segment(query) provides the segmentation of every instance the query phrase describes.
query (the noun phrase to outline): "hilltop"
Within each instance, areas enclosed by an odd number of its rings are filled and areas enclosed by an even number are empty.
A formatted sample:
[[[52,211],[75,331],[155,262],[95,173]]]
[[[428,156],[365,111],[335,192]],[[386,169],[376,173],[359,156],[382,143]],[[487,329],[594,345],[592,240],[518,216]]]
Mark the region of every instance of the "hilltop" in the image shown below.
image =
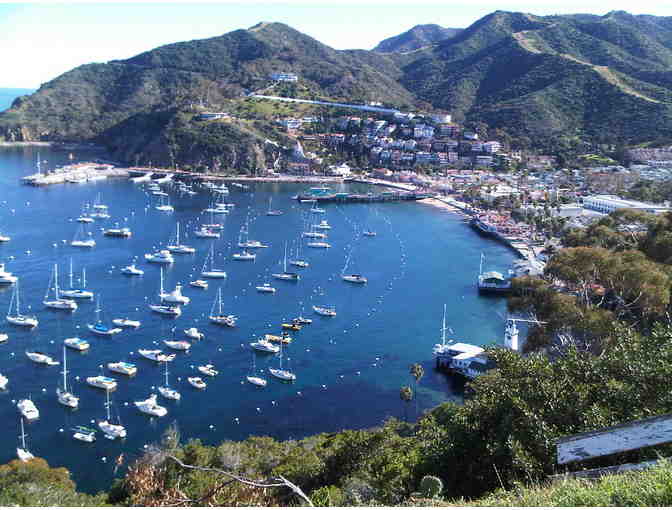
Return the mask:
[[[418,49],[452,37],[460,33],[463,29],[455,28],[445,28],[435,24],[426,24],[422,25],[417,25],[403,33],[386,39],[380,42],[372,51],[384,53],[397,52],[406,52],[413,51]]]
[[[579,141],[624,145],[672,138],[672,18],[614,12],[603,15],[536,16],[531,14],[495,11],[461,31],[424,24],[380,43],[375,50],[336,50],[282,23],[265,23],[212,38],[166,45],[125,60],[80,66],[41,86],[36,93],[17,99],[9,110],[0,114],[0,140],[94,141],[108,146],[116,157],[131,161],[228,167],[251,173],[277,157],[277,147],[269,149],[267,138],[284,146],[287,142],[271,123],[273,108],[263,115],[257,111],[221,126],[194,123],[194,114],[205,109],[245,111],[248,93],[255,91],[295,97],[353,102],[377,101],[405,110],[440,109],[450,112],[456,121],[502,128],[526,147],[540,142],[552,148]],[[297,76],[297,81],[273,80],[274,72]]]

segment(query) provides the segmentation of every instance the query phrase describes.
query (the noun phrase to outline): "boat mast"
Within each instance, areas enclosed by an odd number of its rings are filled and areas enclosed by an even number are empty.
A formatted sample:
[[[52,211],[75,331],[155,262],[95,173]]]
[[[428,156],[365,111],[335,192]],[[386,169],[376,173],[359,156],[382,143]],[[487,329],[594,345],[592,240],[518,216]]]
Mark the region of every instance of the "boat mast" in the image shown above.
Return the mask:
[[[25,438],[26,436],[24,429],[24,423],[23,416],[21,416],[21,436],[20,436],[22,440],[22,449],[25,450],[26,450]]]
[[[442,345],[445,346],[446,344],[446,304],[444,303],[443,321],[442,326]]]
[[[109,425],[111,420],[110,408],[111,404],[110,403],[109,392],[110,394],[109,389],[106,388],[106,403],[105,405],[107,413],[107,421]]]
[[[480,259],[479,273],[479,277],[482,273],[482,269],[484,256],[482,252],[481,254]]]
[[[285,240],[284,253],[283,271],[286,275],[287,271],[287,243]]]
[[[73,289],[73,260],[71,256],[70,260],[69,271],[69,281],[70,289]]]
[[[64,393],[67,393],[67,376],[66,378],[67,370],[66,346],[63,346],[63,363],[64,361],[63,370],[63,389]]]
[[[177,228],[176,241],[176,245],[179,246],[180,246],[180,224],[181,223],[177,222]]]
[[[59,293],[58,278],[58,265],[54,263],[54,279],[55,283],[54,285],[55,293],[55,297],[57,301],[60,299]]]
[[[160,298],[163,303],[164,290],[163,279],[163,267],[161,267],[160,270]]]
[[[96,322],[98,323],[102,322],[100,320],[100,311],[101,311],[99,303],[99,299],[100,295],[98,294],[96,297],[96,307],[95,311],[96,315]]]

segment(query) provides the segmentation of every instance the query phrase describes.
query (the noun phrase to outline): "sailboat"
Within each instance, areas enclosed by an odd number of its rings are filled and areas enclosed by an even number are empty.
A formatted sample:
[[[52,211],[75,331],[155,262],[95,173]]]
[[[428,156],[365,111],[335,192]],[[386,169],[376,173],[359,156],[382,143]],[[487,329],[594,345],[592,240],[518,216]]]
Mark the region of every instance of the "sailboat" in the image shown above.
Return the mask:
[[[206,257],[202,268],[201,275],[205,278],[226,278],[227,276],[226,271],[214,268],[214,243],[212,243],[210,251]],[[209,269],[207,269],[208,263],[209,261]]]
[[[86,286],[86,271],[84,267],[82,270],[82,289],[75,289],[73,279],[73,261],[70,257],[69,276],[69,283],[70,289],[64,290],[60,290],[60,295],[70,298],[87,299],[92,299],[94,296],[93,292],[85,290]]]
[[[101,199],[101,193],[98,193],[93,205],[94,212],[90,216],[95,218],[106,219],[111,217],[108,213],[108,205],[102,204]]]
[[[8,284],[10,285],[18,281],[18,277],[14,275],[10,272],[5,270],[5,263],[0,263],[0,285]]]
[[[17,404],[17,408],[23,417],[28,420],[35,420],[39,418],[39,411],[31,399],[28,398],[19,400]]]
[[[101,431],[105,433],[108,439],[125,438],[127,434],[125,427],[119,423],[120,424],[113,424],[111,420],[111,415],[110,410],[111,406],[110,397],[110,392],[108,389],[106,392],[106,404],[105,404],[107,415],[106,419],[98,421],[98,426]]]
[[[168,347],[174,350],[181,351],[188,351],[191,347],[191,343],[185,340],[177,340],[175,337],[175,329],[173,326],[172,332],[173,334],[172,339],[167,340],[163,340],[163,343]]]
[[[284,343],[280,342],[279,364],[279,368],[269,368],[269,372],[275,377],[282,380],[287,381],[296,381],[296,375],[292,372],[282,368],[283,356],[283,344]]]
[[[196,252],[195,248],[185,245],[180,243],[180,224],[181,223],[177,222],[176,231],[176,237],[175,244],[169,245],[168,244],[167,248],[171,253],[186,254],[192,254]]]
[[[230,327],[235,327],[236,325],[237,317],[233,315],[224,315],[222,311],[222,298],[221,285],[218,289],[217,296],[212,306],[209,318],[210,322],[220,325],[224,325]],[[217,308],[217,313],[215,313],[215,308]]]
[[[309,267],[309,263],[301,257],[300,252],[301,243],[300,238],[296,245],[296,249],[295,258],[289,260],[289,264],[296,267],[305,268]]]
[[[246,380],[252,384],[261,387],[266,387],[267,383],[266,379],[265,379],[256,375],[256,356],[254,352],[252,352],[252,368],[251,375],[246,376]]]
[[[160,296],[161,300],[170,303],[174,303],[187,305],[190,301],[190,297],[184,296],[181,292],[182,286],[179,284],[177,284],[174,290],[170,292],[165,292],[163,289],[163,283],[162,281],[161,286]]]
[[[165,385],[157,388],[159,392],[163,397],[174,400],[181,400],[181,395],[178,391],[171,388],[168,381],[168,362],[165,362]]]
[[[84,223],[91,223],[95,221],[93,217],[90,216],[88,204],[85,203],[82,208],[82,212],[80,216],[76,219],[77,222]]]
[[[435,344],[433,350],[433,355],[438,355],[443,354],[446,350],[447,346],[446,339],[446,331],[448,330],[446,327],[446,305],[444,302],[443,318],[441,331],[442,333],[442,342],[439,344]]]
[[[303,232],[302,236],[306,238],[312,238],[325,239],[327,238],[327,234],[323,232],[318,232],[316,227],[318,226],[315,224],[311,224],[310,228],[306,231]],[[308,219],[307,221],[308,223],[312,220]]]
[[[356,273],[348,274],[345,272],[348,266],[350,259],[350,253],[346,260],[346,262],[341,275],[342,280],[347,282],[360,284],[364,284],[368,282],[367,278],[361,275]]]
[[[96,244],[95,240],[87,237],[84,225],[83,223],[80,223],[73,239],[70,243],[71,246],[76,247],[93,248]]]
[[[27,449],[25,441],[26,436],[24,428],[24,424],[23,417],[20,418],[21,426],[21,435],[19,436],[21,439],[21,446],[16,449],[17,456],[21,461],[26,462],[34,458],[34,455]]]
[[[58,402],[67,407],[73,408],[77,408],[79,403],[79,397],[76,397],[73,393],[68,391],[67,386],[67,364],[66,349],[64,345],[63,350],[63,387],[56,390]]]
[[[76,302],[70,299],[64,299],[60,297],[60,292],[58,284],[58,269],[57,264],[54,264],[53,272],[43,302],[46,307],[51,308],[70,311],[75,311],[78,307]],[[54,299],[49,299],[52,281],[53,281]]]
[[[48,355],[40,351],[32,350],[34,351],[27,351],[25,352],[28,358],[35,363],[42,364],[50,366],[54,366],[59,364],[59,362],[55,360]]]
[[[110,237],[116,237],[127,238],[132,236],[132,231],[127,227],[119,227],[119,223],[115,223],[115,227],[104,230],[103,235]]]
[[[249,240],[249,226],[246,224],[241,230],[241,236],[238,243],[238,247],[249,249],[265,248],[269,247],[266,245],[257,240]],[[245,239],[243,242],[243,233]]]
[[[96,320],[95,324],[87,324],[87,327],[92,333],[103,336],[110,336],[122,332],[122,329],[117,327],[116,328],[112,328],[104,324],[103,323],[100,318],[100,314],[101,310],[99,302],[99,295],[97,298],[95,311],[96,315]]]
[[[283,211],[279,210],[273,210],[272,207],[272,197],[269,197],[269,203],[268,210],[266,214],[268,216],[279,216],[283,214]]]
[[[150,304],[149,307],[151,310],[161,314],[173,316],[177,317],[177,316],[181,315],[181,309],[179,305],[169,304],[164,304],[164,297],[165,293],[163,287],[163,268],[161,268],[160,279],[160,288],[159,295],[161,300],[160,304]]]
[[[173,206],[166,202],[165,195],[162,195],[159,201],[159,205],[155,206],[155,209],[162,212],[173,212],[174,210]]]
[[[18,326],[31,327],[29,328],[35,327],[39,324],[38,319],[34,316],[23,315],[20,313],[19,298],[19,282],[17,281],[14,288],[6,320],[10,323]]]
[[[285,242],[284,252],[283,267],[283,273],[276,273],[272,274],[273,277],[280,280],[291,281],[297,281],[300,279],[300,275],[296,273],[292,273],[287,271],[287,243]]]

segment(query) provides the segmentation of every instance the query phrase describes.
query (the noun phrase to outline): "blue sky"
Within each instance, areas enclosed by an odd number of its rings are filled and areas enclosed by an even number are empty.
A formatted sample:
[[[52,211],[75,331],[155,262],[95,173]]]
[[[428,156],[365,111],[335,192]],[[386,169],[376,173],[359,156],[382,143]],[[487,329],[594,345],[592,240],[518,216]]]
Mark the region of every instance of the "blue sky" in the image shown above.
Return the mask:
[[[370,49],[383,39],[402,32],[417,24],[435,23],[448,27],[465,27],[494,10],[522,11],[540,15],[578,12],[604,14],[611,10],[621,9],[636,14],[644,13],[672,17],[672,3],[665,1],[644,0],[634,3],[622,0],[603,1],[547,0],[543,2],[523,0],[494,1],[402,0],[343,0],[336,2],[317,0],[268,0],[259,3],[253,0],[198,3],[133,3],[127,2],[105,3],[92,2],[0,4],[0,53],[2,57],[0,87],[20,87],[33,88],[81,64],[127,58],[166,43],[217,36],[239,28],[247,28],[261,21],[277,21],[285,23],[337,49],[354,48]]]

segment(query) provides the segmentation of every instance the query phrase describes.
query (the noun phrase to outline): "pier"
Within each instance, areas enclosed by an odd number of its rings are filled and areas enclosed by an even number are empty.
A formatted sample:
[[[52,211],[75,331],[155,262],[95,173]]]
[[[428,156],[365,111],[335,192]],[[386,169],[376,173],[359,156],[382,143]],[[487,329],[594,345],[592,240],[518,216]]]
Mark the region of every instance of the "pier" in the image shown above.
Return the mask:
[[[407,201],[415,201],[428,198],[432,195],[426,193],[393,191],[395,192],[390,192],[359,194],[343,193],[316,193],[312,192],[299,194],[296,198],[300,201],[315,201],[321,203],[335,202],[338,203],[348,203],[357,202],[361,203],[376,202]]]
[[[80,183],[111,178],[119,178],[128,177],[129,173],[126,169],[120,169],[108,164],[88,163],[79,163],[58,168],[48,173],[43,173],[39,172],[22,178],[21,181],[25,184],[36,186],[44,186],[53,184],[74,183]]]

